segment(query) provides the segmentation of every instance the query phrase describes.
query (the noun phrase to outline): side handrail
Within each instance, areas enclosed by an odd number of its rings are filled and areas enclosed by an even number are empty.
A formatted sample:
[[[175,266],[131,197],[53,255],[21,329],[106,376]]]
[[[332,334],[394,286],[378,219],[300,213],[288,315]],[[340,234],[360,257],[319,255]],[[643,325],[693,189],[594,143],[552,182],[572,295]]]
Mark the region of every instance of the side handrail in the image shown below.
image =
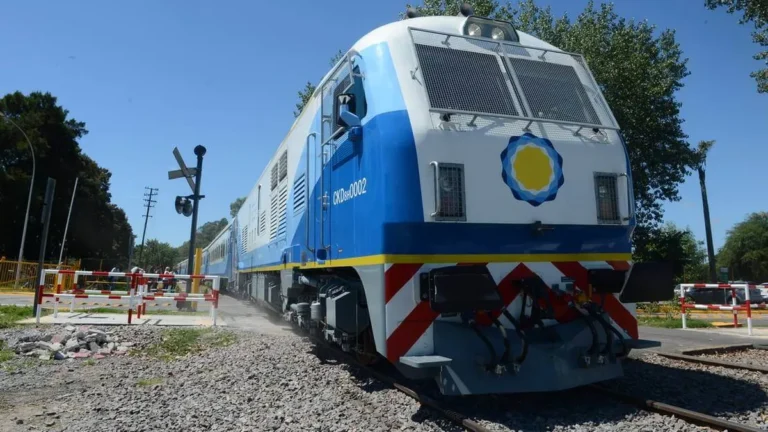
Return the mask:
[[[305,201],[306,205],[305,220],[305,228],[306,246],[309,251],[313,253],[315,252],[315,248],[311,247],[310,242],[310,208],[312,207],[310,199],[310,179],[309,175],[310,171],[310,137],[314,138],[315,142],[317,141],[317,132],[311,132],[307,135],[306,142],[306,164],[305,187],[306,200]]]
[[[435,211],[430,215],[433,217],[437,216],[441,210],[440,206],[439,191],[439,164],[437,161],[433,161],[429,164],[434,167],[434,183],[435,205]]]
[[[627,200],[627,217],[624,218],[625,221],[630,221],[634,217],[633,206],[632,204],[633,198],[631,195],[632,189],[630,183],[630,176],[626,173],[621,173],[617,176],[624,177],[626,182]]]

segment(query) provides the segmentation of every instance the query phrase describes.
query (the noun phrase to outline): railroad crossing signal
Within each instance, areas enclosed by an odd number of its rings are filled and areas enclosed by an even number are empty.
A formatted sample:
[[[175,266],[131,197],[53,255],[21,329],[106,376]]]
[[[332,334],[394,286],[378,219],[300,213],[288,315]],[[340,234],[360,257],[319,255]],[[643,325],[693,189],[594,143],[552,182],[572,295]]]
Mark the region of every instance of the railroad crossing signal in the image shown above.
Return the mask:
[[[186,179],[192,191],[192,195],[184,196],[177,196],[175,200],[175,208],[178,214],[182,214],[187,217],[193,214],[196,201],[205,197],[202,195],[198,196],[195,200],[196,194],[200,192],[195,187],[200,180],[197,168],[188,168],[185,163],[177,147],[173,148],[173,154],[180,168],[179,170],[168,171],[168,176],[169,180],[184,178]],[[206,150],[201,146],[197,146],[202,148],[201,152],[204,154]],[[202,154],[197,157],[201,158]],[[198,150],[196,147],[196,155]]]
[[[189,185],[193,194],[195,193],[195,182],[192,178],[197,175],[197,168],[188,169],[177,147],[174,147],[173,154],[175,158],[181,169],[168,172],[169,180],[171,180],[182,177],[186,178]]]

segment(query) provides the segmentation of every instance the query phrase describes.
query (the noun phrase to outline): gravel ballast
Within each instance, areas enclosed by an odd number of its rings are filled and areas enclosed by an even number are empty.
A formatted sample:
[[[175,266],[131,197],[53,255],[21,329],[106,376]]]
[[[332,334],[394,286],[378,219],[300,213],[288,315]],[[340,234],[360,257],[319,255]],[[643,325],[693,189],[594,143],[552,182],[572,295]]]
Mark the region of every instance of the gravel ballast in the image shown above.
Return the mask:
[[[745,349],[735,351],[696,355],[696,357],[699,357],[718,360],[728,362],[761,367],[768,368],[768,349]]]
[[[225,330],[228,334],[236,333],[235,344],[210,349],[169,361],[133,355],[137,351],[161,340],[163,329],[147,327],[104,327],[98,329],[112,332],[121,340],[134,341],[131,354],[106,356],[102,359],[41,360],[32,356],[21,355],[0,365],[0,431],[52,430],[81,431],[121,430],[126,431],[290,430],[303,431],[379,431],[400,430],[421,431],[458,430],[453,425],[424,409],[407,396],[366,378],[358,378],[348,366],[331,361],[323,363],[308,343],[293,334],[277,336],[242,331]],[[30,330],[0,330],[0,339],[17,340]]]
[[[643,353],[625,363],[625,377],[604,383],[605,386],[614,390],[682,407],[734,422],[748,425],[762,429],[768,429],[768,375],[762,373],[707,365],[670,359],[651,353]],[[735,361],[732,356],[729,361]]]
[[[403,394],[371,378],[367,374],[331,358],[291,331],[281,335],[222,329],[208,330],[212,346],[179,358],[146,356],[167,337],[166,329],[154,327],[95,327],[73,331],[57,326],[44,329],[42,338],[62,333],[102,334],[130,347],[128,353],[106,355],[102,358],[42,360],[37,356],[20,353],[0,365],[0,432],[36,430],[207,431],[241,430],[316,431],[455,431],[462,430]],[[494,431],[706,431],[674,417],[645,412],[631,405],[618,403],[588,388],[556,393],[472,397],[452,400],[450,407]],[[616,390],[715,414],[731,420],[766,427],[758,409],[765,407],[765,381],[752,374],[718,378],[719,390],[708,389],[706,367],[645,355],[642,361],[630,360],[626,367],[628,376],[610,383]],[[11,348],[25,341],[35,329],[0,330],[0,336]],[[219,337],[232,343],[214,345]],[[752,402],[739,401],[752,394]],[[763,399],[754,400],[759,392]]]

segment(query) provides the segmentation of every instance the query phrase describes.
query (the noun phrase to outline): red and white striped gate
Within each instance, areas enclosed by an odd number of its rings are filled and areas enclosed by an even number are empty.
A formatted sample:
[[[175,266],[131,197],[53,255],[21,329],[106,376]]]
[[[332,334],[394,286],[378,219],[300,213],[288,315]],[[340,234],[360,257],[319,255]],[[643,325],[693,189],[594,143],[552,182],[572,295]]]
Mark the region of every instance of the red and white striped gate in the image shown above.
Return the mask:
[[[738,324],[738,319],[737,317],[738,311],[746,311],[747,315],[747,321],[748,335],[753,336],[751,309],[766,309],[766,304],[755,305],[751,305],[750,294],[750,288],[756,288],[756,285],[742,284],[680,284],[680,297],[682,324],[682,329],[687,329],[686,309],[706,310],[733,311],[734,323],[735,328]],[[687,304],[685,301],[685,290],[689,288],[699,289],[704,288],[732,289],[732,306],[709,304]],[[745,304],[740,306],[736,302],[736,289],[744,289],[745,295]]]
[[[216,327],[220,282],[220,276],[135,273],[71,270],[45,269],[41,275],[38,288],[38,303],[36,307],[36,322],[40,323],[42,305],[44,297],[54,298],[54,316],[58,315],[58,303],[61,298],[71,298],[70,310],[73,311],[76,299],[97,298],[115,300],[128,300],[129,304],[128,315],[128,324],[132,324],[133,309],[135,304],[137,308],[137,318],[146,313],[146,301],[158,298],[166,298],[177,301],[204,302],[212,303],[210,310],[212,323]],[[61,293],[62,277],[65,275],[73,275],[76,281],[79,276],[125,277],[130,279],[130,288],[126,296],[124,290],[114,292],[106,290],[88,290],[72,293]],[[190,280],[212,280],[212,294],[176,293],[167,296],[163,293],[147,293],[147,278],[183,279]],[[56,274],[56,282],[55,293],[44,293],[46,274]],[[90,291],[97,291],[91,294]]]

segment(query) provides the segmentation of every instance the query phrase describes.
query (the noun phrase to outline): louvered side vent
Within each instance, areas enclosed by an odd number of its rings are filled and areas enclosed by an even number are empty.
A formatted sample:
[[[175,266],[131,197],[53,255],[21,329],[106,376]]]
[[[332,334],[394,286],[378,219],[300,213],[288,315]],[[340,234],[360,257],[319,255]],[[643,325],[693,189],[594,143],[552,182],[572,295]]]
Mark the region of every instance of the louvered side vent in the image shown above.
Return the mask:
[[[294,215],[297,215],[305,209],[306,193],[305,189],[306,181],[305,174],[301,174],[301,175],[297,177],[294,183],[293,191],[294,201]]]
[[[259,216],[259,228],[261,233],[264,233],[266,230],[266,210],[262,210]]]
[[[241,245],[240,249],[241,255],[243,255],[247,252],[248,248],[248,240],[249,242],[248,235],[248,225],[246,225],[242,228],[241,233]]]
[[[274,164],[272,168],[271,175],[271,190],[273,190],[277,187],[278,183],[278,164]]]
[[[287,183],[281,187],[279,195],[279,217],[278,232],[278,236],[285,236],[287,228],[287,208],[288,188]]]
[[[279,193],[273,193],[271,197],[270,218],[270,240],[274,240],[277,236],[278,226],[278,211]]]
[[[287,172],[288,158],[287,151],[288,150],[284,151],[280,158],[279,163],[279,180],[283,180],[287,176]]]

